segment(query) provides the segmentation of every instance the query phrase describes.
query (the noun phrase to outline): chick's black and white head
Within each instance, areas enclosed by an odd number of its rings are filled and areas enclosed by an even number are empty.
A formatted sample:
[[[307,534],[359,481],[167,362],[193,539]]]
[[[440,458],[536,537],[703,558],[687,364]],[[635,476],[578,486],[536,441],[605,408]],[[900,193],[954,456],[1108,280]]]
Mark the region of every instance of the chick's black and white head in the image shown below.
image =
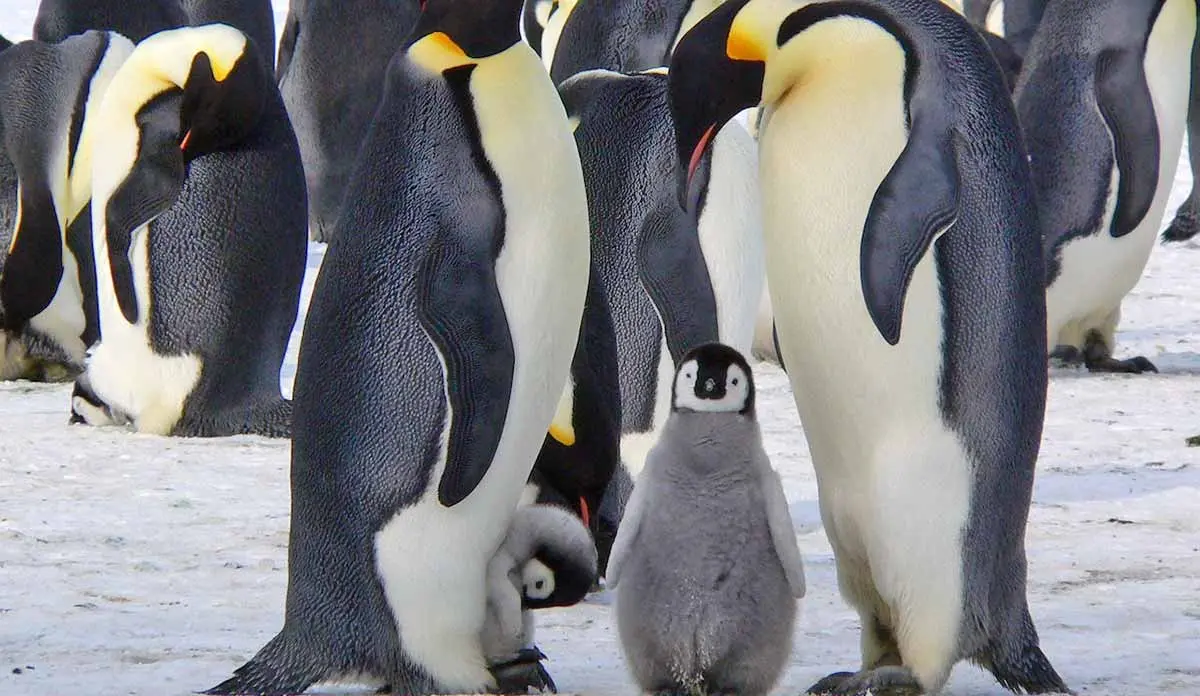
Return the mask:
[[[754,417],[754,388],[751,370],[746,360],[737,350],[721,343],[710,343],[693,348],[682,359],[676,373],[673,391],[672,410],[676,412],[733,413]]]
[[[572,606],[585,597],[597,579],[596,559],[594,549],[588,554],[543,545],[521,568],[522,604],[525,609],[537,609]]]

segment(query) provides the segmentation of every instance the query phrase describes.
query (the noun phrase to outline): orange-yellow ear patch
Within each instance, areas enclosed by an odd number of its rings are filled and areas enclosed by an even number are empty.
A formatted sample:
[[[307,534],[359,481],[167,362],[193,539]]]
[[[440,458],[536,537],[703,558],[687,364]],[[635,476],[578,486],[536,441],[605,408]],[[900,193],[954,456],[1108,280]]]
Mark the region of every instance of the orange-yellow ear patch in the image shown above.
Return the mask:
[[[440,72],[452,68],[475,63],[451,37],[443,32],[434,32],[422,38],[412,45],[408,52],[411,59],[431,71]]]
[[[726,53],[730,59],[744,61],[764,62],[766,58],[766,52],[757,39],[735,23],[730,32],[727,40]]]

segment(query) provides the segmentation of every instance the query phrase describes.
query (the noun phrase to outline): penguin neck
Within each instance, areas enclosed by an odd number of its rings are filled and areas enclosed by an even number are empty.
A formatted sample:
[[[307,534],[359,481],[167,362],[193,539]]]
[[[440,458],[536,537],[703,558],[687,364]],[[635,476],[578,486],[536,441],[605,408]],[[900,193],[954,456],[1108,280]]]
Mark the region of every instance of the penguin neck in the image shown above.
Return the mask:
[[[687,476],[721,477],[746,473],[752,450],[748,445],[759,442],[760,435],[757,423],[753,418],[731,413],[701,413],[676,411],[665,425],[662,438],[667,439],[687,449],[688,457],[679,464],[687,470]]]

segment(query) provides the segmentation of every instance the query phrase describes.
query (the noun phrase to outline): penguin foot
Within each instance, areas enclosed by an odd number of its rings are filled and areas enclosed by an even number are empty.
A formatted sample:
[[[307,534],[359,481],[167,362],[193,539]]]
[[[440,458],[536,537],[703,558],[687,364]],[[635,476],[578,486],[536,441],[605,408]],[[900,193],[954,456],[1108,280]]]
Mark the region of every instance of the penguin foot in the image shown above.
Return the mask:
[[[835,696],[919,696],[924,693],[923,687],[909,669],[901,666],[883,666],[855,673],[840,672],[832,674],[819,681],[810,688],[808,693]]]
[[[1157,367],[1144,356],[1136,356],[1125,360],[1119,360],[1109,357],[1087,360],[1086,365],[1089,372],[1107,373],[1140,374],[1148,372],[1158,373]]]
[[[497,694],[527,694],[531,688],[534,693],[557,693],[556,685],[541,661],[547,657],[537,648],[533,647],[520,650],[514,658],[506,662],[492,665],[489,668],[497,682]]]
[[[1057,345],[1049,355],[1049,359],[1052,365],[1059,367],[1081,367],[1084,363],[1084,356],[1081,350],[1075,346],[1067,345]]]

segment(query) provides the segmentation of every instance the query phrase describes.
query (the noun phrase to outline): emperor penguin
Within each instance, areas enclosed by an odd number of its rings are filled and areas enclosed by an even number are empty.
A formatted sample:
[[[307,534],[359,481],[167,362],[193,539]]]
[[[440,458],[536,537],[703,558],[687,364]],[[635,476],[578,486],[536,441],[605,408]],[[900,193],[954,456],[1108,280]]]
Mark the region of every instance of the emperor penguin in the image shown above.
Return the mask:
[[[1197,36],[1193,44],[1191,63],[1191,86],[1187,126],[1187,142],[1193,183],[1190,193],[1176,213],[1171,223],[1163,233],[1163,241],[1172,242],[1191,240],[1200,230],[1200,31]]]
[[[503,542],[487,566],[487,612],[482,635],[484,653],[503,693],[525,693],[525,685],[555,690],[554,682],[540,662],[544,656],[533,643],[533,610],[572,606],[584,598],[597,578],[597,553],[590,534],[577,517],[557,506],[533,504],[518,507]]]
[[[291,404],[280,396],[280,368],[296,316],[307,251],[304,182],[298,149],[282,102],[251,40],[231,26],[217,24],[163,31],[139,43],[114,77],[93,121],[98,132],[93,154],[93,244],[96,261],[100,340],[92,347],[72,400],[73,419],[97,425],[129,421],[137,431],[150,434],[211,437],[246,433],[285,438],[290,432]]]
[[[1196,0],[1157,0],[1135,3],[1118,0],[1055,0],[1047,9],[1029,52],[1015,98],[1031,160],[1046,260],[1048,335],[1053,357],[1069,364],[1085,364],[1090,371],[1140,373],[1157,369],[1142,355],[1121,361],[1113,357],[1121,302],[1140,278],[1160,229],[1182,146],[1191,83],[1189,67],[1196,28]]]
[[[550,16],[557,8],[559,0],[526,0],[523,10],[522,21],[522,33],[526,41],[540,58],[542,51],[542,38]]]
[[[71,378],[82,369],[86,350],[98,335],[95,277],[91,238],[91,152],[96,143],[95,131],[84,126],[95,119],[98,106],[117,70],[132,52],[134,46],[122,36],[107,32],[90,31],[55,44],[27,40],[0,53],[0,155],[6,171],[0,176],[0,216],[10,237],[4,245],[8,257],[0,264],[0,309],[4,333],[0,373],[4,378]],[[55,370],[29,351],[29,343],[42,342],[63,360]]]
[[[732,0],[704,19],[678,44],[670,68],[670,102],[676,125],[681,200],[688,195],[696,164],[722,124],[746,107],[760,104],[766,109],[759,141],[767,267],[779,341],[816,473],[822,519],[836,559],[839,588],[861,618],[862,670],[835,674],[813,686],[813,694],[938,693],[960,659],[983,665],[1007,688],[1039,694],[1067,689],[1043,653],[1027,606],[1024,535],[1046,399],[1045,318],[1042,262],[1033,188],[1016,118],[1002,76],[976,31],[950,7],[926,0],[845,0],[797,3],[790,0]]]
[[[581,326],[569,376],[530,478],[538,502],[556,504],[574,512],[596,539],[597,545],[612,543],[600,533],[601,518],[597,513],[620,459],[621,411],[617,342],[609,304],[593,253]],[[599,551],[607,557],[607,545]]]
[[[677,197],[673,126],[667,102],[668,78],[665,69],[629,74],[596,69],[577,74],[559,85],[568,114],[579,123],[575,132],[588,188],[593,257],[613,312],[620,380],[622,442],[621,459],[635,477],[670,411],[671,389],[678,360],[692,347],[717,340],[749,354],[765,276],[755,143],[740,123],[730,122],[716,135],[714,145],[698,162],[693,204],[685,211]]]
[[[805,595],[804,570],[782,483],[764,451],[755,412],[752,370],[739,352],[722,344],[703,344],[684,355],[674,380],[671,415],[635,486],[613,548],[606,582],[616,592],[616,619],[624,653],[634,677],[644,691],[656,694],[702,693],[765,696],[778,679],[790,656],[797,601]]]
[[[33,30],[33,39],[41,41],[55,43],[75,34],[80,34],[88,30],[103,30],[117,32],[136,43],[157,32],[186,25],[187,17],[178,0],[69,0],[40,0]]]
[[[319,681],[359,676],[398,694],[474,693],[496,686],[479,639],[486,614],[486,566],[503,540],[567,380],[583,313],[589,264],[587,203],[580,163],[563,106],[537,57],[519,35],[521,0],[428,0],[414,30],[390,63],[378,115],[365,137],[360,162],[347,191],[347,205],[319,272],[305,326],[296,375],[287,607],[282,631],[212,694],[294,694]]]
[[[672,50],[682,36],[703,17],[720,4],[720,0],[672,0],[650,3],[638,0],[559,0],[560,6],[550,17],[547,29],[543,36],[543,60],[556,84],[579,72],[595,69],[604,69],[622,72],[636,72],[668,65]],[[564,1],[571,4],[563,8]]]
[[[277,79],[300,144],[308,188],[310,234],[313,241],[330,242],[342,206],[346,188],[357,162],[361,144],[382,96],[382,87],[389,60],[411,32],[420,10],[420,0],[291,0],[280,39]]]
[[[189,24],[194,26],[217,23],[229,25],[243,32],[255,43],[258,53],[269,73],[273,74],[275,70],[275,20],[271,0],[180,0]]]

